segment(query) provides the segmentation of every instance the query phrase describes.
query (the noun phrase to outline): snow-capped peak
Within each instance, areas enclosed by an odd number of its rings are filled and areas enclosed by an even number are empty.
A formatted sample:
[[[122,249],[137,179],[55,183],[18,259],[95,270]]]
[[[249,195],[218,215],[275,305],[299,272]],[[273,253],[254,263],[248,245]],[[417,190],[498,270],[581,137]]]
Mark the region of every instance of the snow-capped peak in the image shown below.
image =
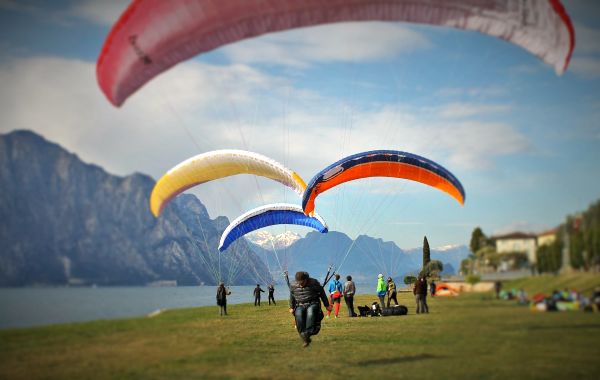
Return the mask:
[[[289,231],[276,235],[274,235],[267,231],[258,231],[253,233],[246,235],[246,238],[253,243],[262,247],[266,249],[274,249],[272,248],[278,249],[285,248],[289,246],[302,237],[299,234]]]
[[[450,245],[446,245],[435,248],[434,250],[439,251],[449,251],[454,249],[460,246],[457,244]]]

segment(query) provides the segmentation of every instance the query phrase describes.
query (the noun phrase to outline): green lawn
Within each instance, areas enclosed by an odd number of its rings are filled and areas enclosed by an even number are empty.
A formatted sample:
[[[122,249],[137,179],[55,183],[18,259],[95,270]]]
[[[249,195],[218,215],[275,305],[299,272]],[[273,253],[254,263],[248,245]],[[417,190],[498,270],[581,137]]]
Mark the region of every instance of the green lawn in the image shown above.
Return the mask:
[[[597,379],[600,372],[600,313],[567,312],[559,313],[535,313],[510,301],[496,301],[488,294],[464,294],[455,298],[438,298],[429,300],[431,314],[415,315],[414,301],[409,294],[402,293],[399,298],[409,309],[409,316],[380,318],[347,318],[345,306],[341,310],[341,319],[324,319],[322,330],[309,348],[303,350],[284,301],[276,306],[230,305],[230,316],[220,318],[216,306],[168,311],[155,317],[0,331],[0,379],[218,379],[239,378],[258,379],[269,378],[302,379],[334,378],[393,379],[511,379],[546,378]],[[600,285],[600,276],[588,276],[587,285]],[[376,297],[360,296],[357,304],[371,303]]]
[[[573,273],[571,274],[561,275],[557,276],[553,275],[543,275],[511,281],[504,284],[504,289],[508,290],[513,288],[517,290],[522,287],[527,293],[531,295],[537,292],[541,292],[547,294],[551,294],[554,289],[561,291],[566,287],[575,289],[588,295],[596,286],[600,286],[600,275],[587,273]]]

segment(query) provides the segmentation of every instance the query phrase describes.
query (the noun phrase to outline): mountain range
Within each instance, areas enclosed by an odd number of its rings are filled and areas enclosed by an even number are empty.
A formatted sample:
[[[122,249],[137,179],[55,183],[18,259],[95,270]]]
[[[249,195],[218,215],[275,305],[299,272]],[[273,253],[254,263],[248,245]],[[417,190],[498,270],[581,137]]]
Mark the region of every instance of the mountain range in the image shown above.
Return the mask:
[[[422,268],[422,248],[416,248],[404,251],[393,242],[362,235],[353,240],[344,233],[333,231],[329,231],[326,235],[318,232],[310,232],[303,238],[297,239],[287,246],[281,246],[275,250],[267,244],[250,244],[254,251],[266,262],[275,279],[285,269],[291,274],[301,270],[306,271],[316,278],[323,280],[330,266],[344,276],[351,274],[356,282],[372,282],[376,280],[378,272],[399,279],[408,274],[415,274]],[[444,265],[443,275],[450,275],[455,274],[455,268],[460,267],[460,262],[470,254],[465,245],[441,247],[436,249],[431,249],[431,259],[440,260]]]
[[[256,277],[271,279],[266,267],[242,239],[233,254],[222,255],[219,270],[217,246],[221,234],[229,222],[226,217],[210,218],[205,207],[195,196],[184,194],[177,197],[167,206],[160,218],[154,218],[149,211],[148,199],[155,182],[151,177],[137,173],[124,177],[111,175],[98,166],[84,163],[76,155],[30,131],[17,131],[0,136],[0,246],[0,286],[87,284],[112,285],[140,285],[162,283],[183,285],[216,284],[218,277],[230,283],[245,284],[256,283]]]

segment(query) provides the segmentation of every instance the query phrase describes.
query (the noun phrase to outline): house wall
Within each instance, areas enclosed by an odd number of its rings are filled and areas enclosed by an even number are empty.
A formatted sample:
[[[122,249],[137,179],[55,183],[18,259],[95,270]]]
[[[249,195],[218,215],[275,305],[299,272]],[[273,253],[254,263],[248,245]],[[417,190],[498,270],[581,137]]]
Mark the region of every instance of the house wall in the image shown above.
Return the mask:
[[[544,235],[538,236],[538,243],[537,241],[538,246],[546,245],[550,245],[556,241],[556,235],[554,234],[546,234],[548,235]]]
[[[524,239],[502,239],[496,240],[496,251],[499,253],[522,252],[527,254],[528,259],[531,264],[536,263],[536,247],[537,247],[535,238],[526,238]]]

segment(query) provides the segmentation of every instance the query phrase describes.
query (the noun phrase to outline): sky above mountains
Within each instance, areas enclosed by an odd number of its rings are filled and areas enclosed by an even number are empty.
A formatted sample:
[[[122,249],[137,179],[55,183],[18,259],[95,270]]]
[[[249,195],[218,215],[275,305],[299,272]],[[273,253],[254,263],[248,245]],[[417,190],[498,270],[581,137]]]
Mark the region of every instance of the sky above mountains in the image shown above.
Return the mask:
[[[128,3],[120,1],[0,1],[0,132],[29,128],[116,175],[144,172],[156,178],[178,163],[194,155],[214,149],[244,149],[264,154],[295,170],[308,182],[318,171],[344,156],[371,149],[397,149],[428,157],[450,170],[462,181],[467,197],[463,207],[445,194],[422,185],[401,180],[375,179],[349,183],[317,198],[317,210],[331,228],[355,238],[362,233],[394,241],[402,248],[421,246],[424,234],[433,246],[468,243],[472,229],[480,225],[488,235],[518,230],[536,232],[559,225],[567,214],[583,209],[600,196],[600,7],[597,2],[567,1],[563,2],[575,25],[576,45],[571,65],[563,76],[556,76],[553,69],[517,46],[479,33],[399,23],[349,23],[314,27],[267,35],[223,47],[177,66],[150,82],[118,109],[109,104],[96,84],[95,61],[109,29]],[[254,207],[273,202],[301,202],[295,194],[265,180],[242,176],[200,186],[192,190],[203,201],[212,216],[226,215],[230,220]],[[275,235],[285,231],[284,226],[271,229]]]

